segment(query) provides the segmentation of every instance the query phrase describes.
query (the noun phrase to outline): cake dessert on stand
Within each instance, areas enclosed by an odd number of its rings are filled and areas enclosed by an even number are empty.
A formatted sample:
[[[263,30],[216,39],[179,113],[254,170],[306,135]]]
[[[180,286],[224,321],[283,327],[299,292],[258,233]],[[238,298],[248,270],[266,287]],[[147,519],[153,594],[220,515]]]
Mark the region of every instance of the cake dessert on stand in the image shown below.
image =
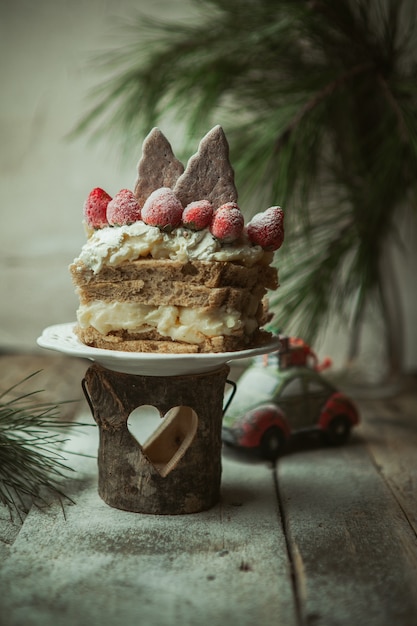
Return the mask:
[[[231,360],[249,357],[279,349],[279,340],[262,327],[270,320],[266,293],[278,287],[277,269],[272,265],[274,253],[283,243],[283,211],[277,205],[255,215],[246,226],[238,204],[233,171],[229,161],[227,139],[218,125],[203,138],[196,154],[191,157],[185,169],[175,157],[169,143],[157,128],[144,141],[134,191],[121,190],[113,198],[100,188],[94,189],[83,206],[88,240],[69,269],[80,300],[76,323],[47,327],[37,342],[43,347],[93,360],[81,384],[100,433],[98,458],[99,494],[110,506],[134,512],[158,514],[194,513],[209,508],[219,501],[221,476],[221,428],[224,392]],[[128,429],[128,417],[135,408],[148,405],[156,408],[163,420],[146,442],[138,442]]]

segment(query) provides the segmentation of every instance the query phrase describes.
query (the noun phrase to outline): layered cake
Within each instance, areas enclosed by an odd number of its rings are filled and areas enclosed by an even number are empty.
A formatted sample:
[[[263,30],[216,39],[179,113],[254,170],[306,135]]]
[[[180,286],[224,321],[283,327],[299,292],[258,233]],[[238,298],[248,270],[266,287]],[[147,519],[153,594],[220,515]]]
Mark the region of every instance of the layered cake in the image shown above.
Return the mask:
[[[256,214],[247,225],[238,204],[233,170],[230,164],[227,140],[221,127],[216,125],[201,141],[197,153],[190,158],[186,168],[177,160],[168,141],[158,129],[153,129],[144,142],[134,191],[122,189],[113,198],[100,188],[93,189],[83,208],[88,239],[69,269],[81,303],[77,311],[76,333],[82,342],[93,347],[133,352],[185,353],[236,351],[261,345],[271,337],[263,328],[270,318],[266,296],[268,291],[278,288],[277,269],[271,265],[274,253],[283,243],[283,210],[276,205]]]

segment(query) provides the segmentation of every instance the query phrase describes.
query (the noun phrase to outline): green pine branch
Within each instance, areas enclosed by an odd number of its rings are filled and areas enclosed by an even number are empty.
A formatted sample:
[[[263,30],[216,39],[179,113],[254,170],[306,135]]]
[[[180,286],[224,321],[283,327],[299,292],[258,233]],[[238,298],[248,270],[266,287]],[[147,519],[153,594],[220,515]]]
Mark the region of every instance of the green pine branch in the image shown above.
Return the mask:
[[[31,505],[46,506],[50,495],[58,496],[59,500],[68,499],[62,489],[62,482],[73,470],[67,465],[62,449],[68,439],[68,432],[72,422],[61,419],[59,409],[63,402],[56,404],[41,401],[37,398],[41,391],[22,393],[17,391],[20,386],[39,372],[36,372],[0,394],[0,501],[9,511],[11,515],[15,513],[19,516],[28,511]]]
[[[300,334],[307,328],[312,341],[335,307],[347,309],[351,336],[356,337],[369,302],[387,303],[388,273],[382,270],[385,250],[398,237],[397,222],[404,206],[417,206],[417,0],[215,0],[193,0],[200,17],[181,24],[144,20],[142,16],[129,20],[121,29],[122,45],[100,58],[95,67],[107,77],[92,94],[94,104],[74,132],[101,134],[124,141],[127,151],[136,150],[149,130],[169,116],[180,121],[185,127],[184,153],[214,124],[222,123],[228,136],[242,209],[248,216],[278,202],[286,209],[286,242],[279,255],[282,288],[274,303],[282,321],[298,320]],[[403,325],[401,320],[390,319],[380,310],[387,323],[387,342],[393,344],[394,325]],[[311,242],[321,239],[317,250],[297,243],[301,232]]]

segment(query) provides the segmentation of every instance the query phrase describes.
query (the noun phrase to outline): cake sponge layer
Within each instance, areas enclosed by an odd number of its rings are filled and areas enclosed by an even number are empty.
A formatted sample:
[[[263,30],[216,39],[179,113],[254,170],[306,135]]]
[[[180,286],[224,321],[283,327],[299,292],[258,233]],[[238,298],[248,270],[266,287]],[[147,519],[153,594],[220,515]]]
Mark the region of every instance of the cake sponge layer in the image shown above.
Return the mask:
[[[277,270],[271,266],[259,264],[249,267],[237,263],[218,261],[182,261],[162,259],[141,258],[134,261],[125,261],[117,266],[105,266],[95,273],[80,261],[75,262],[69,268],[80,299],[80,306],[77,312],[79,337],[85,343],[92,346],[127,351],[178,352],[214,352],[242,349],[252,345],[255,337],[260,337],[258,329],[269,320],[268,307],[265,295],[268,289],[276,289],[278,282]]]
[[[113,283],[142,280],[150,284],[161,283],[161,276],[167,282],[180,282],[185,281],[189,284],[203,285],[209,288],[231,287],[252,289],[256,285],[262,284],[266,289],[275,290],[278,286],[278,278],[276,268],[263,264],[259,264],[249,267],[235,263],[223,261],[190,261],[184,262],[165,259],[142,258],[134,261],[126,261],[117,266],[105,266],[96,274],[81,261],[71,264],[70,270],[74,283],[78,286],[85,287],[104,282]]]
[[[261,330],[257,330],[250,339],[232,335],[209,337],[204,338],[200,344],[194,344],[178,341],[173,341],[166,337],[154,335],[154,339],[144,337],[143,333],[135,333],[124,331],[114,331],[104,336],[92,327],[85,329],[77,327],[76,332],[81,341],[86,344],[97,348],[133,352],[174,353],[214,353],[240,350],[259,346],[271,339],[271,334]]]
[[[96,301],[111,302],[132,302],[154,306],[201,307],[221,309],[221,307],[240,311],[246,315],[254,316],[263,297],[268,289],[275,289],[278,282],[276,269],[268,266],[255,266],[250,268],[226,262],[218,262],[210,263],[197,261],[184,263],[166,260],[144,259],[132,262],[125,262],[117,267],[107,267],[95,274],[81,264],[71,266],[71,272],[82,306]]]

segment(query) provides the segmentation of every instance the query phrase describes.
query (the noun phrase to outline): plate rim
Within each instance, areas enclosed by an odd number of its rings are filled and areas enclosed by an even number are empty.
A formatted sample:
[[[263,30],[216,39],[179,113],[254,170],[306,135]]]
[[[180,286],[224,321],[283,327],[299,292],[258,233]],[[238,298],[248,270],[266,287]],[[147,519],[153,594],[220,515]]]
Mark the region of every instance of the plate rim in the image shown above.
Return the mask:
[[[204,353],[171,353],[167,354],[146,352],[128,352],[91,347],[82,343],[74,332],[76,321],[50,325],[43,329],[42,333],[37,339],[37,343],[40,347],[91,360],[98,363],[105,361],[119,363],[118,371],[122,371],[123,363],[130,366],[143,364],[145,368],[157,363],[172,364],[173,368],[179,360],[183,364],[189,363],[194,372],[196,363],[207,364],[213,363],[217,365],[234,360],[248,358],[274,351],[279,348],[279,336],[275,335],[266,343],[260,346],[232,352]],[[62,343],[65,337],[70,337],[75,342],[73,346]],[[51,336],[54,332],[63,339],[53,340]]]

